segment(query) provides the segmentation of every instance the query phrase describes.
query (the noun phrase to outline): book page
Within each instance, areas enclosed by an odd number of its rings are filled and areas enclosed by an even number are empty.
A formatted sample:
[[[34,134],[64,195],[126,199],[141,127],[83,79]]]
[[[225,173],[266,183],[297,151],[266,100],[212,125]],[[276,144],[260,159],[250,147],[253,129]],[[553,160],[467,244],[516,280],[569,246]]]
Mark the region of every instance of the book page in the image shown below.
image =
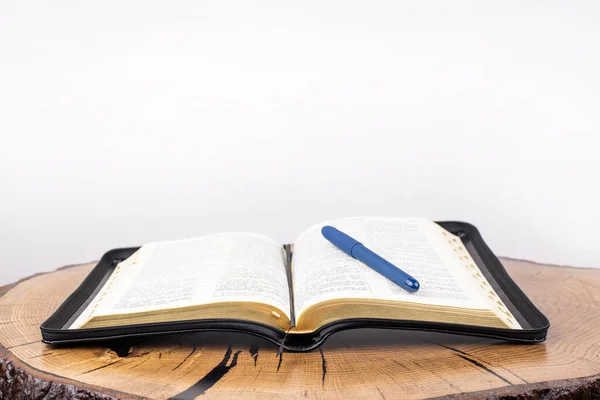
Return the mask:
[[[344,298],[362,298],[401,301],[476,309],[491,309],[489,305],[475,285],[468,272],[447,250],[448,246],[437,228],[437,224],[424,219],[414,218],[353,218],[325,221],[308,229],[297,239],[294,251],[292,265],[295,303],[297,317],[309,307],[322,301]],[[370,249],[417,279],[420,284],[420,290],[415,293],[409,293],[359,261],[344,253],[324,238],[319,230],[326,225],[334,226],[362,243]]]
[[[247,233],[224,233],[182,240],[151,243],[144,246],[131,257],[119,264],[109,280],[90,305],[71,327],[77,328],[94,316],[133,313],[176,308],[210,303],[239,301],[264,303],[276,307],[287,315],[290,309],[288,284],[285,266],[285,253],[282,245],[271,239],[260,235]]]
[[[467,271],[468,279],[476,286],[473,290],[477,291],[496,315],[496,316],[513,329],[522,329],[521,326],[484,276],[458,236],[452,234],[433,222],[427,227],[433,232],[432,237],[437,243],[440,239],[442,243],[438,246],[441,252],[445,253],[444,258],[453,258],[457,269],[462,266],[462,271]]]

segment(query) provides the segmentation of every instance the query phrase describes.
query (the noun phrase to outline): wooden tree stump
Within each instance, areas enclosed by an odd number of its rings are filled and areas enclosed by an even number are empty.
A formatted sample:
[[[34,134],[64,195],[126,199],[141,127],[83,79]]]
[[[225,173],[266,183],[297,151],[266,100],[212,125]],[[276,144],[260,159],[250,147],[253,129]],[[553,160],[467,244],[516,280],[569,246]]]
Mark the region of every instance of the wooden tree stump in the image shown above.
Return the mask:
[[[511,275],[534,302],[552,321],[547,342],[536,345],[518,345],[492,340],[431,333],[376,330],[358,330],[335,334],[318,350],[308,353],[285,353],[277,358],[275,345],[251,336],[219,333],[191,334],[81,347],[53,347],[41,343],[39,326],[81,282],[95,264],[89,264],[64,268],[52,273],[38,275],[0,289],[0,399],[45,398],[109,399],[114,398],[169,398],[190,399],[202,395],[208,398],[246,397],[274,398],[427,398],[444,396],[510,398],[600,398],[600,270],[541,265],[528,262],[504,259],[503,262]]]

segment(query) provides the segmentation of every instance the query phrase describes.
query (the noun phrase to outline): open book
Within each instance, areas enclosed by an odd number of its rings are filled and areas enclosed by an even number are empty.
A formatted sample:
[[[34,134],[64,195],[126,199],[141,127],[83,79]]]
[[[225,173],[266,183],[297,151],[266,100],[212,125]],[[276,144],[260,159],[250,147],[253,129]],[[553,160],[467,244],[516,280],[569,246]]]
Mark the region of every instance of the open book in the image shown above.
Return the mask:
[[[500,328],[521,329],[520,325],[483,275],[459,238],[448,232],[432,221],[418,218],[348,218],[322,222],[306,230],[297,238],[291,258],[287,248],[269,237],[250,233],[223,233],[181,240],[150,243],[143,246],[131,256],[120,263],[95,297],[71,325],[69,329],[107,327],[171,321],[232,319],[259,323],[286,332],[309,333],[336,321],[367,318],[437,322]],[[348,256],[322,237],[320,230],[325,225],[331,225],[347,233],[384,258],[416,278],[422,288],[412,295],[360,262]]]

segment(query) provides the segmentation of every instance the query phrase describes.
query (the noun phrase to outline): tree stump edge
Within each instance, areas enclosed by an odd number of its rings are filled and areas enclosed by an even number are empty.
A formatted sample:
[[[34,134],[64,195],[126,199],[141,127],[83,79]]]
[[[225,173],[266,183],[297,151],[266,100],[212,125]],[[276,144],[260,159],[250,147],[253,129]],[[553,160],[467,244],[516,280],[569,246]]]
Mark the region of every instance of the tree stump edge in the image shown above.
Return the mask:
[[[14,354],[0,343],[0,394],[2,399],[24,398],[39,399],[75,399],[79,400],[96,399],[101,400],[126,399],[143,399],[143,397],[120,392],[107,388],[93,386],[83,387],[82,382],[77,381],[55,375],[46,371],[42,371],[14,357]],[[15,282],[0,287],[0,297],[21,283],[39,276],[70,268],[97,263],[97,262],[73,264],[60,267],[53,271],[41,272],[22,278]]]
[[[0,394],[0,398],[29,398],[50,399],[55,398],[76,399],[143,399],[144,397],[100,386],[96,386],[56,375],[49,372],[40,370],[14,357],[13,353],[0,344]],[[587,377],[539,382],[500,387],[482,391],[446,395],[441,397],[434,397],[441,399],[493,398],[504,399],[559,399],[600,398],[600,374],[595,374]],[[600,271],[590,268],[583,268],[523,262],[542,268],[548,268],[569,269],[575,272],[593,271],[594,274]],[[22,279],[14,283],[0,287],[0,297],[24,281],[53,272],[43,272]],[[82,266],[87,264],[79,264],[61,267],[55,271]],[[507,259],[518,264],[521,260]]]

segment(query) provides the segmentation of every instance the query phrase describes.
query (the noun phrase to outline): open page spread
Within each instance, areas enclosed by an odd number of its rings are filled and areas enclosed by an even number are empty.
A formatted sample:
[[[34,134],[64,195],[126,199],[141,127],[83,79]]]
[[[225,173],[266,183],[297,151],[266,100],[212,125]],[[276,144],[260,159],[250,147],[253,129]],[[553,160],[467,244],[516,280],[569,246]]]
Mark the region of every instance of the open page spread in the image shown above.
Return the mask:
[[[295,244],[292,266],[296,317],[300,317],[305,310],[314,305],[328,300],[360,298],[409,302],[471,309],[494,310],[498,297],[489,298],[485,295],[492,289],[481,285],[465,265],[467,260],[459,257],[469,257],[467,252],[458,254],[449,243],[444,230],[432,221],[416,218],[348,218],[322,222],[304,231],[297,240]],[[371,250],[418,279],[421,289],[412,295],[359,261],[349,256],[323,238],[321,228],[325,225],[331,225],[360,241]],[[505,314],[497,313],[509,326],[520,327],[504,307]]]
[[[103,287],[69,328],[101,326],[106,321],[116,324],[131,321],[160,321],[172,319],[225,318],[235,309],[239,318],[260,322],[266,313],[279,321],[278,329],[285,329],[292,305],[298,322],[306,311],[304,329],[316,329],[321,321],[349,318],[389,318],[385,306],[408,307],[391,318],[403,319],[451,318],[458,311],[446,308],[462,309],[462,323],[468,323],[476,315],[494,323],[516,329],[521,327],[490,285],[458,238],[431,221],[419,218],[358,217],[324,221],[304,231],[295,242],[292,263],[292,281],[295,305],[290,304],[285,251],[281,244],[265,236],[251,233],[223,233],[181,240],[149,243],[143,246],[126,260],[119,263]],[[371,250],[417,279],[421,285],[418,292],[410,293],[336,247],[322,236],[321,228],[330,224],[361,242]],[[377,309],[359,309],[361,299]],[[344,300],[345,309],[328,308],[327,304],[338,304]],[[315,312],[329,313],[311,320]],[[187,307],[211,305],[200,310]],[[444,317],[433,317],[433,311],[442,313]],[[260,311],[251,311],[249,302]],[[171,313],[176,309],[181,309],[178,315]],[[419,314],[414,310],[428,310]]]
[[[290,309],[288,285],[285,264],[285,255],[282,245],[267,237],[248,233],[224,233],[188,239],[146,244],[133,255],[118,265],[115,271],[96,297],[72,325],[71,329],[80,327],[93,316],[133,313],[176,308],[220,302],[256,302],[271,305],[287,314]]]

